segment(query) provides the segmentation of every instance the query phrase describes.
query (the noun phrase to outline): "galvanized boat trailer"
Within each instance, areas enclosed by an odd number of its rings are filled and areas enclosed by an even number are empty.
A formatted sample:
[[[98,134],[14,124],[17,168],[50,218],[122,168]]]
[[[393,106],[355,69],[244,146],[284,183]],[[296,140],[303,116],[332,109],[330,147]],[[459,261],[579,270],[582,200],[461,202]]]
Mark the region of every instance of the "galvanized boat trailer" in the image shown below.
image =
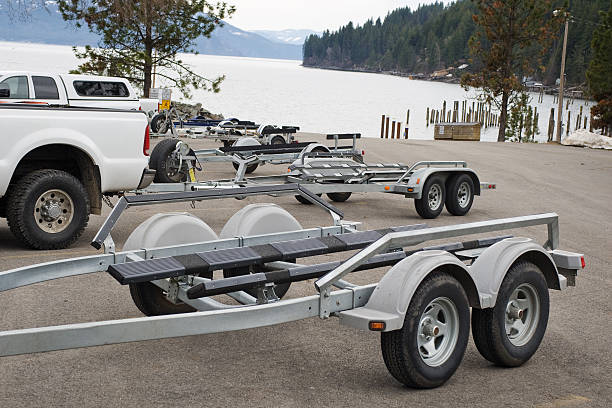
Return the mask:
[[[105,254],[52,262],[0,272],[0,291],[54,279],[106,270],[122,284],[128,284],[135,303],[148,317],[83,323],[0,332],[0,355],[4,356],[137,341],[214,333],[273,325],[313,317],[338,317],[341,324],[369,331],[380,331],[383,359],[391,374],[399,381],[411,387],[428,388],[439,386],[452,376],[463,356],[469,336],[470,308],[473,337],[481,354],[493,363],[504,366],[517,366],[528,360],[538,348],[546,328],[549,304],[548,289],[562,290],[575,283],[576,272],[584,267],[583,255],[559,250],[558,216],[553,213],[430,228],[423,224],[368,231],[357,231],[358,224],[341,221],[342,213],[299,185],[277,190],[274,194],[299,194],[306,199],[327,209],[334,217],[334,226],[270,232],[270,225],[294,225],[297,221],[277,206],[251,205],[236,213],[227,223],[220,239],[200,220],[174,214],[170,220],[152,217],[134,231],[121,252],[116,252],[109,233],[122,211],[129,207],[165,202],[206,199],[272,193],[260,187],[237,191],[210,191],[122,198],[94,240],[94,247],[105,247]],[[528,227],[547,226],[548,239],[543,246],[528,238],[499,236],[418,248],[428,241]],[[355,285],[346,280],[350,272],[389,268],[377,284]],[[290,284],[314,278],[314,295],[281,300]],[[360,250],[343,261],[307,264],[295,261],[318,255],[350,251]],[[145,247],[149,239],[158,239],[159,247]],[[213,279],[213,272],[222,270],[224,278]],[[245,231],[255,231],[259,229],[267,233],[240,235]],[[203,242],[185,241],[200,236]],[[224,303],[222,296],[229,296],[230,303]]]
[[[311,144],[292,153],[273,150],[274,146],[266,147],[254,154],[248,146],[235,148],[247,154],[234,154],[230,157],[223,156],[219,157],[209,156],[208,160],[232,160],[238,171],[233,179],[196,182],[194,168],[198,154],[180,142],[174,151],[173,168],[183,168],[181,175],[174,183],[156,183],[135,192],[143,193],[191,191],[265,185],[288,184],[302,184],[311,192],[319,195],[326,194],[332,201],[341,202],[348,200],[353,193],[382,193],[399,194],[415,200],[415,210],[422,218],[436,218],[445,207],[453,215],[466,215],[471,208],[475,196],[486,190],[496,189],[495,183],[481,181],[475,171],[467,167],[467,163],[463,161],[420,161],[410,165],[398,163],[383,163],[365,164],[361,152],[356,150],[356,140],[361,134],[329,134],[326,139],[335,141],[334,148],[322,152],[323,145]],[[283,163],[294,158],[293,163],[289,167],[289,172],[281,175],[253,177],[244,176],[263,160]],[[152,154],[149,166],[162,175],[171,165],[159,166],[159,163],[167,163],[167,159],[158,159],[156,154]],[[354,145],[339,147],[339,140],[351,139]],[[296,199],[305,204],[310,203],[297,194]],[[190,181],[185,182],[187,173]],[[269,149],[268,154],[262,153]]]
[[[224,162],[232,163],[241,176],[254,172],[260,165],[271,164],[289,164],[309,153],[309,157],[321,153],[330,153],[329,157],[335,157],[340,158],[351,157],[363,164],[362,152],[357,150],[356,140],[360,138],[360,134],[327,135],[329,140],[335,139],[334,147],[329,147],[319,143],[311,142],[301,142],[262,144],[254,138],[246,137],[237,141],[233,146],[229,146],[211,149],[191,149],[186,142],[176,139],[166,139],[157,144],[151,154],[149,167],[157,172],[156,182],[175,182],[196,181],[194,170],[202,170],[202,163],[209,162],[213,163]],[[339,146],[338,137],[353,139],[352,145]],[[239,169],[242,163],[244,169]]]

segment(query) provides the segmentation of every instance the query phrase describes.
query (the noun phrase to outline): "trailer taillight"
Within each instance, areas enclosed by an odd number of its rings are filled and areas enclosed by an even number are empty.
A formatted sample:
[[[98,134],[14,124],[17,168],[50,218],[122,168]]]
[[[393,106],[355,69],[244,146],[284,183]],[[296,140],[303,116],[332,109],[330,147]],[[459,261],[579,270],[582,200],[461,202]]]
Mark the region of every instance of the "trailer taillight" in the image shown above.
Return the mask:
[[[581,266],[583,270],[586,266],[586,264],[584,256],[581,256]]]
[[[143,153],[145,156],[149,156],[150,140],[150,130],[148,124],[146,127],[144,139],[143,148]]]
[[[374,331],[384,331],[386,326],[386,324],[385,322],[375,321],[370,321],[369,324],[369,330]]]

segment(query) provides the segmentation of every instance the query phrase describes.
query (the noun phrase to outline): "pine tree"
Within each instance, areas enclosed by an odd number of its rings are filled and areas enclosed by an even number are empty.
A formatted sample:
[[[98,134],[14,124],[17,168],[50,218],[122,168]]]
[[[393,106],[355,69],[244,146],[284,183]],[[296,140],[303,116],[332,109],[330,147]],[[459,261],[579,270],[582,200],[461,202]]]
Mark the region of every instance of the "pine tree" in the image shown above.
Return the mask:
[[[608,12],[600,12],[600,23],[593,34],[592,44],[593,58],[590,63],[586,75],[589,89],[593,97],[599,103],[591,109],[593,120],[592,124],[594,128],[601,129],[607,128],[607,134],[612,133],[612,0]]]
[[[225,3],[212,4],[203,0],[58,0],[58,6],[63,18],[79,27],[85,25],[93,32],[100,35],[101,39],[97,47],[87,46],[83,52],[74,48],[76,57],[87,60],[77,68],[76,72],[95,74],[103,74],[124,77],[141,86],[147,98],[152,84],[152,67],[157,66],[157,74],[172,83],[188,97],[190,87],[207,89],[218,92],[223,76],[210,80],[196,73],[176,56],[180,52],[195,52],[192,48],[195,40],[201,36],[209,37],[212,31],[220,24],[222,19],[231,15],[235,9]]]
[[[479,29],[470,40],[470,48],[473,59],[483,66],[479,72],[465,74],[462,78],[462,86],[479,88],[482,96],[487,102],[496,104],[500,111],[498,141],[503,142],[506,137],[506,123],[508,119],[508,105],[515,95],[523,91],[522,78],[534,72],[534,56],[537,63],[537,51],[542,56],[553,36],[555,25],[549,14],[552,10],[552,0],[472,0],[477,4],[478,12],[473,18]]]

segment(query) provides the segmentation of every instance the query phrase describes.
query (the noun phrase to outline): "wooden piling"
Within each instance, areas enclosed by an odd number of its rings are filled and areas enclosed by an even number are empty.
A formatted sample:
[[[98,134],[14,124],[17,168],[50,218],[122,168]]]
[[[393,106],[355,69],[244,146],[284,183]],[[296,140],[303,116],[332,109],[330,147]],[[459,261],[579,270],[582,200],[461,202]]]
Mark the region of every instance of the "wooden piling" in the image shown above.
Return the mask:
[[[386,120],[385,124],[386,122],[385,131],[385,139],[388,139],[389,129],[389,117],[386,117]]]
[[[398,141],[401,137],[401,132],[400,134],[402,127],[402,122],[398,122],[397,124],[396,133],[396,139],[398,139]]]
[[[430,118],[430,109],[431,108],[427,107],[426,120],[426,124],[427,128],[429,126]]]
[[[385,115],[383,113],[381,123],[381,129],[380,138],[384,138],[385,119]]]
[[[567,119],[566,132],[566,136],[568,136],[570,131],[571,123],[570,119],[571,111],[570,112],[568,108],[567,115]]]
[[[395,136],[395,130],[396,122],[394,119],[392,122],[391,134],[391,138],[392,140]]]
[[[553,140],[554,128],[554,108],[551,108],[551,111],[549,121],[547,136],[547,141],[550,142]]]

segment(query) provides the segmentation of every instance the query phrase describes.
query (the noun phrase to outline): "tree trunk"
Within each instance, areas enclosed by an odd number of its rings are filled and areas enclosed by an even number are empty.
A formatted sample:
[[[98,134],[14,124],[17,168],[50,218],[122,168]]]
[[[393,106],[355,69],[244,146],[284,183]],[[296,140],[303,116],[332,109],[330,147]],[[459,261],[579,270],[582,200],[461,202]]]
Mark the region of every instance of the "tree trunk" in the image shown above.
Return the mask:
[[[499,130],[497,142],[505,142],[505,131],[507,119],[507,115],[509,95],[508,91],[504,91],[502,95],[502,99],[501,112],[499,120]]]
[[[152,27],[152,5],[150,1],[146,1],[145,6],[146,15],[145,20],[146,28],[144,42],[145,50],[145,54],[143,70],[144,78],[143,91],[145,99],[150,96],[150,90],[152,83],[153,52]]]

